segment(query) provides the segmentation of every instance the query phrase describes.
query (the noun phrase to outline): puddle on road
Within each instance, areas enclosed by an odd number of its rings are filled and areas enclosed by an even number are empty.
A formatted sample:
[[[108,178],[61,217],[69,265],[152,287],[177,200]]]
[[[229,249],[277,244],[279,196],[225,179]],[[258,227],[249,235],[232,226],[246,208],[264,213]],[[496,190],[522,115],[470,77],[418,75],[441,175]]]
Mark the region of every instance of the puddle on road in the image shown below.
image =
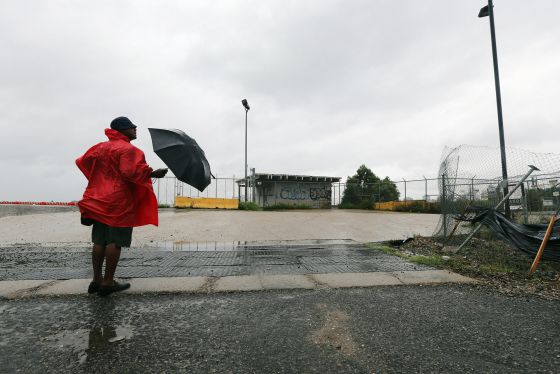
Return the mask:
[[[122,340],[131,339],[133,335],[133,328],[129,325],[115,326],[117,327],[105,326],[94,327],[90,329],[79,329],[71,331],[64,331],[44,339],[51,342],[56,347],[60,349],[68,348],[77,353],[78,363],[83,364],[87,361],[88,355],[97,352],[102,352],[108,349],[111,345],[116,344]]]
[[[198,242],[176,241],[169,241],[148,243],[143,247],[150,250],[167,251],[183,251],[187,252],[210,251],[233,251],[254,250],[293,249],[309,248],[310,249],[317,249],[333,245],[345,245],[356,244],[355,241],[348,239],[336,239],[330,240],[291,240],[269,241],[246,241],[224,242]]]

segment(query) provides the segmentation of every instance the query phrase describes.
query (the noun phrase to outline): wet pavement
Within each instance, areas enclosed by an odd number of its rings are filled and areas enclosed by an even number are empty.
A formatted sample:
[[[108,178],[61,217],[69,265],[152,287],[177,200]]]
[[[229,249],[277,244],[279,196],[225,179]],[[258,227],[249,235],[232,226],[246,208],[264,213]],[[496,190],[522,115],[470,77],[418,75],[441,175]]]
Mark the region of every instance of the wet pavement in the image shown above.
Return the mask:
[[[145,372],[174,373],[400,373],[416,372],[447,373],[555,373],[560,365],[560,302],[500,295],[479,285],[442,285],[438,286],[411,286],[341,289],[295,290],[217,294],[143,295],[115,295],[109,298],[89,297],[61,297],[0,300],[0,372],[51,373],[141,373]]]
[[[404,261],[403,259],[385,254],[381,251],[369,249],[366,245],[349,240],[304,240],[300,241],[230,242],[205,242],[195,243],[175,242],[153,243],[142,247],[122,250],[117,276],[125,278],[176,277],[194,277],[199,276],[214,277],[258,275],[352,273],[391,272],[429,270],[429,267]],[[91,263],[91,250],[89,246],[51,243],[47,245],[19,245],[0,247],[0,281],[11,280],[36,280],[88,278],[92,276]]]

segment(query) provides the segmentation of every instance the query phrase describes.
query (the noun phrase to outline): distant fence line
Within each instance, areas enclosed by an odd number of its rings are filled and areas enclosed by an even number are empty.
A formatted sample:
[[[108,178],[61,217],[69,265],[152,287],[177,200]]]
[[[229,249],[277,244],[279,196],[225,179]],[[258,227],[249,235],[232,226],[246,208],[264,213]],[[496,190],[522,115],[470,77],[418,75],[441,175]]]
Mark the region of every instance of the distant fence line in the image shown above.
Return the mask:
[[[165,177],[160,179],[156,179],[153,181],[154,189],[159,205],[173,205],[176,196],[195,197],[222,198],[230,198],[234,199],[239,198],[239,189],[237,184],[235,174],[231,177],[218,177],[211,179],[211,184],[202,192],[191,186],[185,183],[180,181],[175,177]]]
[[[176,179],[176,177],[167,177],[154,180],[154,188],[159,204],[166,205],[173,205],[176,196],[219,198],[223,198],[244,199],[244,188],[240,188],[236,182],[238,179],[234,175],[231,177],[217,177],[212,179],[210,185],[202,192],[191,186]],[[397,186],[403,200],[418,199],[437,200],[438,194],[438,178],[425,178],[425,179],[390,181]],[[342,199],[347,183],[343,182],[336,182],[331,184],[331,199],[333,207],[339,205]],[[252,201],[252,185],[249,180],[248,194],[247,199]],[[370,186],[376,187],[380,187],[384,182],[370,184]],[[373,195],[374,201],[379,201],[379,196]]]
[[[395,184],[399,193],[399,201],[410,202],[417,200],[422,200],[430,202],[438,202],[442,200],[441,192],[443,183],[445,183],[446,199],[452,198],[453,201],[470,201],[474,205],[491,207],[501,199],[501,189],[502,183],[500,179],[461,178],[447,179],[439,178],[405,179],[368,184],[369,190],[373,191],[369,198],[374,202],[383,202],[381,195],[381,186],[385,183],[391,183]],[[202,192],[178,180],[174,177],[168,177],[154,180],[154,188],[159,204],[173,206],[176,196],[219,198],[245,199],[244,188],[240,188],[237,182],[238,178],[234,175],[230,177],[217,177],[211,180],[211,184]],[[542,174],[533,176],[526,181],[522,189],[512,197],[512,205],[517,206],[517,210],[524,209],[526,216],[533,213],[552,211],[559,203],[558,194],[552,191],[538,194],[536,199],[537,191],[545,191],[560,180],[557,174]],[[333,206],[337,206],[341,203],[345,190],[349,184],[345,182],[336,182],[331,184],[331,202]],[[249,182],[247,201],[251,201],[253,192],[252,183]]]

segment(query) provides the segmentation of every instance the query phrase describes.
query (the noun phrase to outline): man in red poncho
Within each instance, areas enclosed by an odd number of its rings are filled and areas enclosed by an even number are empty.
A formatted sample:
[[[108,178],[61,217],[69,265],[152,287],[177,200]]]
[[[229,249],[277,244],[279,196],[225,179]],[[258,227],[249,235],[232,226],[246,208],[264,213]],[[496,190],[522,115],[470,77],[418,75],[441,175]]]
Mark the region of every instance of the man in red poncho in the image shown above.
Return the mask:
[[[102,296],[129,288],[130,283],[119,283],[114,280],[114,274],[119,260],[122,247],[130,247],[133,227],[151,224],[158,226],[158,204],[152,188],[151,178],[161,178],[166,175],[167,169],[154,170],[147,165],[143,152],[129,143],[136,138],[136,126],[127,117],[118,117],[111,122],[111,129],[105,129],[105,133],[109,140],[98,144],[89,149],[84,155],[76,160],[76,164],[89,181],[82,200],[78,203],[83,224],[92,225],[93,253],[92,251],[93,279],[88,288],[88,293],[97,293]],[[104,260],[106,262],[105,275],[101,275]]]

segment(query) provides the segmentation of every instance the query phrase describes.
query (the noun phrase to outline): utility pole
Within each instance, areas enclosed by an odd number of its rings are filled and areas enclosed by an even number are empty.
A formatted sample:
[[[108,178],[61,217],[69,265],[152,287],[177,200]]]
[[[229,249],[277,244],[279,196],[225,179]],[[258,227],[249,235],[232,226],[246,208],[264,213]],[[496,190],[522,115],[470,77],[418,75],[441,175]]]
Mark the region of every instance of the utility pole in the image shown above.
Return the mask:
[[[505,144],[503,125],[503,121],[499,77],[496,42],[493,7],[493,0],[488,0],[488,5],[482,8],[481,9],[478,15],[479,18],[489,16],[492,48],[495,85],[497,108],[499,131],[500,148],[503,185],[503,192],[504,196],[507,196],[509,191],[508,184],[507,165],[506,161]],[[509,199],[504,205],[505,214],[508,219],[511,218]]]

